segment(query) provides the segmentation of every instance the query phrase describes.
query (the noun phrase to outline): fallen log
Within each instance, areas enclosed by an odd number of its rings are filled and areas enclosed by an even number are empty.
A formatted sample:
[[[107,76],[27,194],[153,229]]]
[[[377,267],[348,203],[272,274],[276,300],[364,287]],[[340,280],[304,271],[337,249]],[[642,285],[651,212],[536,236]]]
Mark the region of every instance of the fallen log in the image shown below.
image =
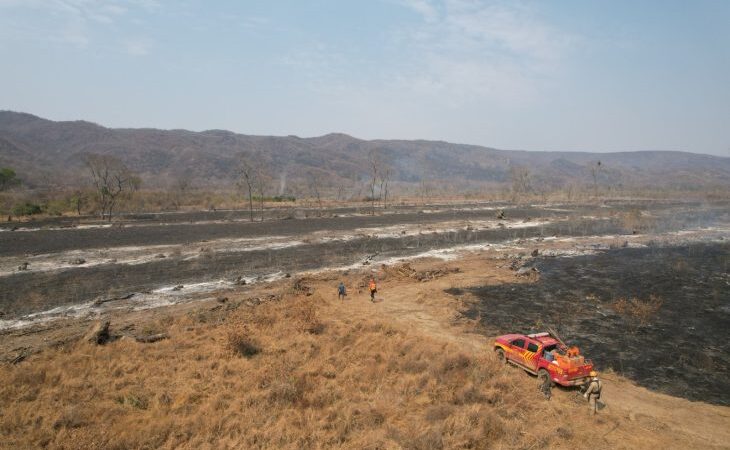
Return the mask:
[[[161,333],[157,334],[144,336],[137,336],[136,335],[135,340],[140,343],[152,343],[169,338],[169,335],[166,333]]]

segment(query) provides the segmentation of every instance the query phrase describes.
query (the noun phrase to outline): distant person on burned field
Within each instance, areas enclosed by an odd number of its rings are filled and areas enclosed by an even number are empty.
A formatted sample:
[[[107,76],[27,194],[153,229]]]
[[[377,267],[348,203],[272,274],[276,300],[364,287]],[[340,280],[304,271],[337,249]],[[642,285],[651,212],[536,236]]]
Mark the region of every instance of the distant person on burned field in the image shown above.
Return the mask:
[[[343,282],[340,282],[338,286],[338,297],[339,299],[344,301],[345,298],[347,294],[346,292],[346,288]]]
[[[370,294],[371,302],[374,302],[375,296],[377,292],[377,286],[374,278],[372,277],[371,276],[369,283],[369,290]]]

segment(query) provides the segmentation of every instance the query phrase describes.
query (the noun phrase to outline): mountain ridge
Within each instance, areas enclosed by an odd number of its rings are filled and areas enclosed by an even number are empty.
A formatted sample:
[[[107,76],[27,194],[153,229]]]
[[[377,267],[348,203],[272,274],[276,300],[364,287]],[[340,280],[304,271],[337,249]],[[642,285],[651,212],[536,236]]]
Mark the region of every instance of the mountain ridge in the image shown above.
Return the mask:
[[[180,129],[169,130],[153,128],[108,128],[90,121],[53,121],[27,113],[0,110],[0,165],[16,168],[30,184],[71,184],[83,174],[81,155],[91,152],[117,156],[142,177],[146,185],[162,187],[183,176],[192,176],[199,184],[215,186],[234,185],[238,155],[246,151],[268,169],[273,178],[289,179],[290,184],[306,184],[308,178],[317,177],[325,188],[363,183],[369,176],[369,154],[377,150],[382,161],[393,170],[393,183],[402,187],[426,181],[442,185],[447,182],[457,189],[482,186],[504,186],[511,181],[510,171],[516,168],[529,171],[531,185],[536,189],[558,189],[571,184],[585,185],[593,182],[590,167],[601,160],[597,181],[604,186],[625,187],[662,187],[695,188],[730,185],[730,158],[689,152],[653,150],[598,153],[586,152],[505,150],[470,144],[457,144],[444,141],[388,139],[366,140],[335,132],[313,137],[249,135],[218,129],[195,131]]]

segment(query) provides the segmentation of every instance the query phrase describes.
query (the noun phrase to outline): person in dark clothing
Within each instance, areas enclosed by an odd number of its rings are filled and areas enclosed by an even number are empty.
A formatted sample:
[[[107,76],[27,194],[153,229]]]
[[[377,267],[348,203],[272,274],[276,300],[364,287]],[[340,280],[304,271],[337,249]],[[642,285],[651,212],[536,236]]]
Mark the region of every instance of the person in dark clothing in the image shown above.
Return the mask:
[[[346,292],[346,288],[343,282],[340,282],[338,286],[338,297],[339,299],[344,301],[345,298],[347,294]]]

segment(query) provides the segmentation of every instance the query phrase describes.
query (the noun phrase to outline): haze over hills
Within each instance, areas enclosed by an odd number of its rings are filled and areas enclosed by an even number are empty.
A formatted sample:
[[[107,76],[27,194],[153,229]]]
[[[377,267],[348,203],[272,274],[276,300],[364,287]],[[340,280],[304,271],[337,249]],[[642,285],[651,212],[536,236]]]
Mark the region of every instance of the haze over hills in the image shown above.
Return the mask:
[[[235,180],[238,154],[251,151],[267,167],[273,178],[279,180],[279,193],[286,193],[313,173],[325,187],[352,186],[368,178],[368,155],[375,149],[393,170],[392,182],[403,187],[417,184],[422,180],[464,188],[491,185],[507,186],[510,182],[510,168],[517,167],[529,170],[531,183],[535,189],[559,189],[571,184],[580,186],[592,183],[590,166],[601,160],[599,183],[603,186],[635,188],[669,188],[696,189],[705,187],[720,188],[730,186],[730,158],[674,151],[643,151],[608,153],[497,150],[492,148],[435,141],[362,140],[343,134],[332,134],[311,138],[244,135],[222,130],[202,131],[143,129],[112,129],[84,121],[55,122],[24,113],[0,111],[0,167],[13,167],[29,186],[41,186],[45,184],[74,185],[83,182],[82,156],[86,153],[97,153],[117,156],[142,177],[145,186],[163,187],[182,177],[192,177],[196,185],[216,187],[232,186]]]

